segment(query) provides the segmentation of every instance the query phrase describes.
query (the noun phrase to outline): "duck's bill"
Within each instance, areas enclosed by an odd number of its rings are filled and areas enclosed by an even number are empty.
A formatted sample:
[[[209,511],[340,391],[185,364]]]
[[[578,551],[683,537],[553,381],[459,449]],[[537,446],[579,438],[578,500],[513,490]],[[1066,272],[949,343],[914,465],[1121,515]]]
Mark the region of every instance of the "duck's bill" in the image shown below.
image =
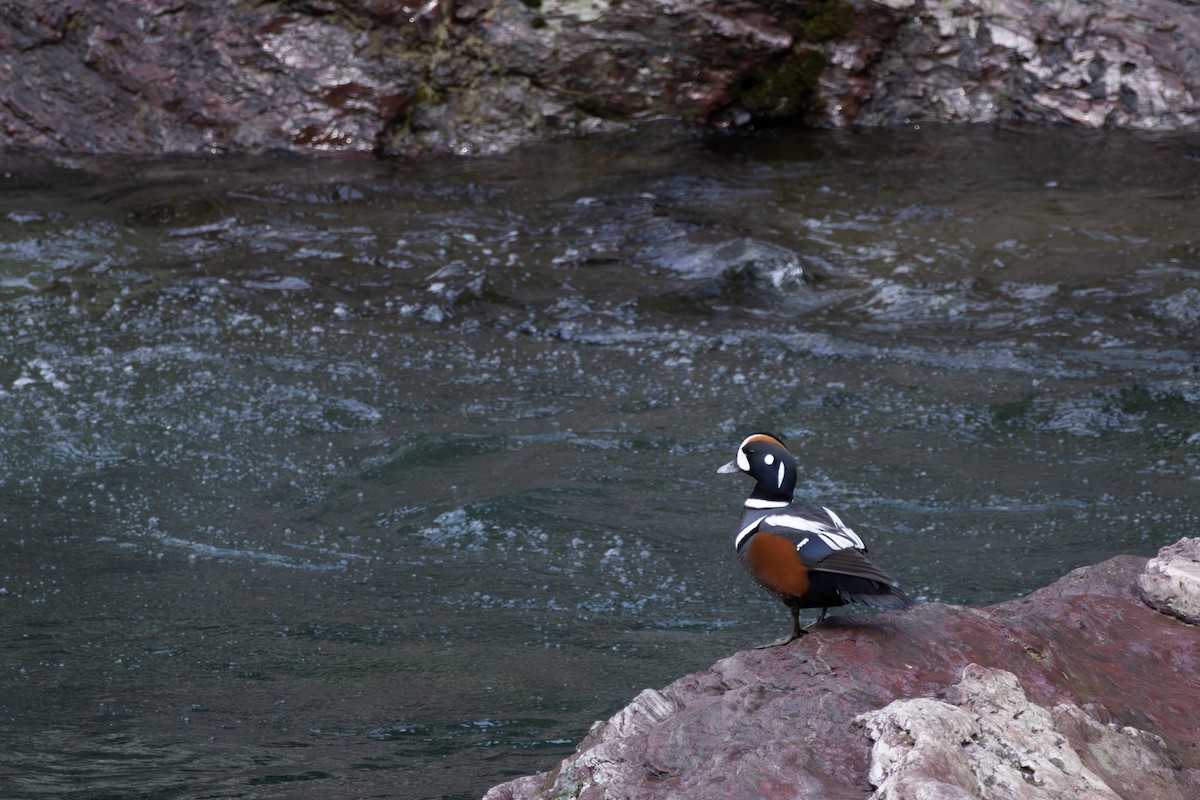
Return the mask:
[[[720,467],[717,471],[721,474],[739,472],[740,468],[737,463],[736,459]]]

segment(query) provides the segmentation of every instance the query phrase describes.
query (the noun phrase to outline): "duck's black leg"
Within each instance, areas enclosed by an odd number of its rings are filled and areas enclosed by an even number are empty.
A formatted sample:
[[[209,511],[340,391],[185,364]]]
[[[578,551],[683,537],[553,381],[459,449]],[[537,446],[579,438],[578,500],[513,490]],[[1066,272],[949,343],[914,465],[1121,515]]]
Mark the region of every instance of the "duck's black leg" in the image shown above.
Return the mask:
[[[813,622],[806,626],[805,626],[803,630],[806,631],[810,629],[824,620],[827,612],[828,608],[822,606],[817,617]]]
[[[799,606],[789,604],[792,621],[792,631],[789,635],[763,645],[758,646],[754,649],[764,649],[776,646],[784,645],[801,637],[806,633],[806,629],[801,628],[799,621]],[[822,619],[824,609],[822,609]]]

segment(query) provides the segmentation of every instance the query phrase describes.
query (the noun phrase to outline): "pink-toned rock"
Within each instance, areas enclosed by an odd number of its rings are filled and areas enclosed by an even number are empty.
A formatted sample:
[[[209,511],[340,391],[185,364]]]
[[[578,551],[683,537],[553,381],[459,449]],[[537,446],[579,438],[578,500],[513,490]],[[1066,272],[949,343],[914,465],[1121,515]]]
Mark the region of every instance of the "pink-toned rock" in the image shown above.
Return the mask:
[[[0,143],[82,151],[234,151],[278,149],[404,154],[490,155],[554,134],[616,130],[645,119],[670,118],[707,121],[731,104],[746,75],[790,50],[796,40],[767,9],[781,10],[785,19],[817,1],[631,0],[626,1],[516,0],[313,0],[291,3],[212,3],[205,0],[71,0],[33,5],[0,0]]]
[[[1200,19],[1191,0],[996,0],[984,4],[897,0],[299,0],[295,2],[213,3],[206,0],[57,0],[51,4],[0,0],[0,145],[98,152],[187,152],[286,149],[304,152],[491,155],[549,137],[621,130],[648,120],[672,120],[720,129],[786,117],[823,125],[886,125],[928,121],[1020,121],[1173,130],[1200,125]]]
[[[547,800],[551,798],[747,798],[848,797],[1011,798],[1109,797],[1182,800],[1200,797],[1200,729],[1194,718],[1200,699],[1200,629],[1146,607],[1136,587],[1146,559],[1121,557],[1073,572],[1027,597],[982,609],[928,603],[903,614],[835,618],[788,647],[741,652],[657,691],[647,690],[609,721],[596,724],[577,752],[548,774],[526,777],[491,789],[486,800]]]

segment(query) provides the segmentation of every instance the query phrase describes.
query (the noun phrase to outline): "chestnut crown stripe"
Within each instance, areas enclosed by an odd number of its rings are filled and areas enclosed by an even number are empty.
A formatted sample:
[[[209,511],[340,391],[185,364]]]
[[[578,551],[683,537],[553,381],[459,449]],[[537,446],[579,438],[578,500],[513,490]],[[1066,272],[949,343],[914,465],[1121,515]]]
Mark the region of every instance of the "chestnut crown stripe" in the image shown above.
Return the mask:
[[[746,438],[739,447],[737,453],[736,462],[740,469],[745,472],[750,472],[751,468],[749,462],[748,457],[745,451],[748,446],[756,442],[762,442],[775,445],[786,450],[786,446],[777,438],[769,434],[763,434],[754,434]],[[780,477],[778,482],[782,485],[784,470],[783,465],[781,461],[779,472]]]

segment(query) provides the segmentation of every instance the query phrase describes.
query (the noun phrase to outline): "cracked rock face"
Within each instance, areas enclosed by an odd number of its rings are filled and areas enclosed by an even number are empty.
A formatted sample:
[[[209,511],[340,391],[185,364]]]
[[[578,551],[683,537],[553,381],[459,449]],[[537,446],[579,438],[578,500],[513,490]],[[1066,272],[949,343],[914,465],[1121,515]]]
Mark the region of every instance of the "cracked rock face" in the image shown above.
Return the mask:
[[[1200,538],[1185,538],[1178,543],[1162,548],[1156,557],[1150,560],[1138,581],[1143,598],[1154,608],[1193,624],[1200,624]]]
[[[716,123],[747,74],[789,50],[796,39],[772,16],[776,10],[785,18],[817,0],[726,1],[526,2],[519,0],[319,0],[214,4],[197,0],[118,0],[108,3],[67,0],[52,4],[0,3],[0,143],[84,151],[293,150],[425,154],[490,155],[554,134],[616,130],[645,119],[672,118]]]
[[[963,671],[962,680],[946,691],[947,699],[919,698],[894,701],[881,710],[866,713],[856,719],[874,742],[868,776],[879,800],[919,797],[929,800],[980,798],[1001,800],[1065,800],[1085,797],[1091,800],[1119,800],[1135,774],[1139,783],[1153,783],[1170,792],[1174,767],[1162,739],[1134,728],[1100,723],[1077,705],[1066,703],[1048,709],[1029,701],[1015,674],[970,663]]]
[[[658,690],[647,690],[609,721],[597,723],[577,751],[548,773],[521,778],[491,789],[485,800],[688,798],[694,800],[753,797],[768,800],[809,797],[974,798],[1193,800],[1200,795],[1200,728],[1194,719],[1200,700],[1200,629],[1146,606],[1137,592],[1146,559],[1122,557],[1071,573],[1030,596],[982,609],[924,603],[905,613],[833,618],[789,646],[738,653]]]
[[[151,153],[283,149],[305,152],[490,155],[548,137],[613,132],[650,120],[673,120],[714,129],[791,118],[825,126],[901,124],[918,121],[1023,121],[1166,129],[1200,126],[1200,15],[1190,0],[990,0],[986,3],[939,0],[384,0],[276,0],[258,3],[187,0],[65,0],[41,4],[0,2],[0,144],[80,151]]]
[[[978,122],[1005,120],[1073,123],[1087,127],[1186,128],[1200,124],[1200,15],[1193,4],[1179,0],[1053,0],[1000,0],[984,3],[931,0],[917,5],[908,0],[880,0],[879,5],[899,10],[906,16],[874,69],[854,122],[866,125],[955,120]]]

